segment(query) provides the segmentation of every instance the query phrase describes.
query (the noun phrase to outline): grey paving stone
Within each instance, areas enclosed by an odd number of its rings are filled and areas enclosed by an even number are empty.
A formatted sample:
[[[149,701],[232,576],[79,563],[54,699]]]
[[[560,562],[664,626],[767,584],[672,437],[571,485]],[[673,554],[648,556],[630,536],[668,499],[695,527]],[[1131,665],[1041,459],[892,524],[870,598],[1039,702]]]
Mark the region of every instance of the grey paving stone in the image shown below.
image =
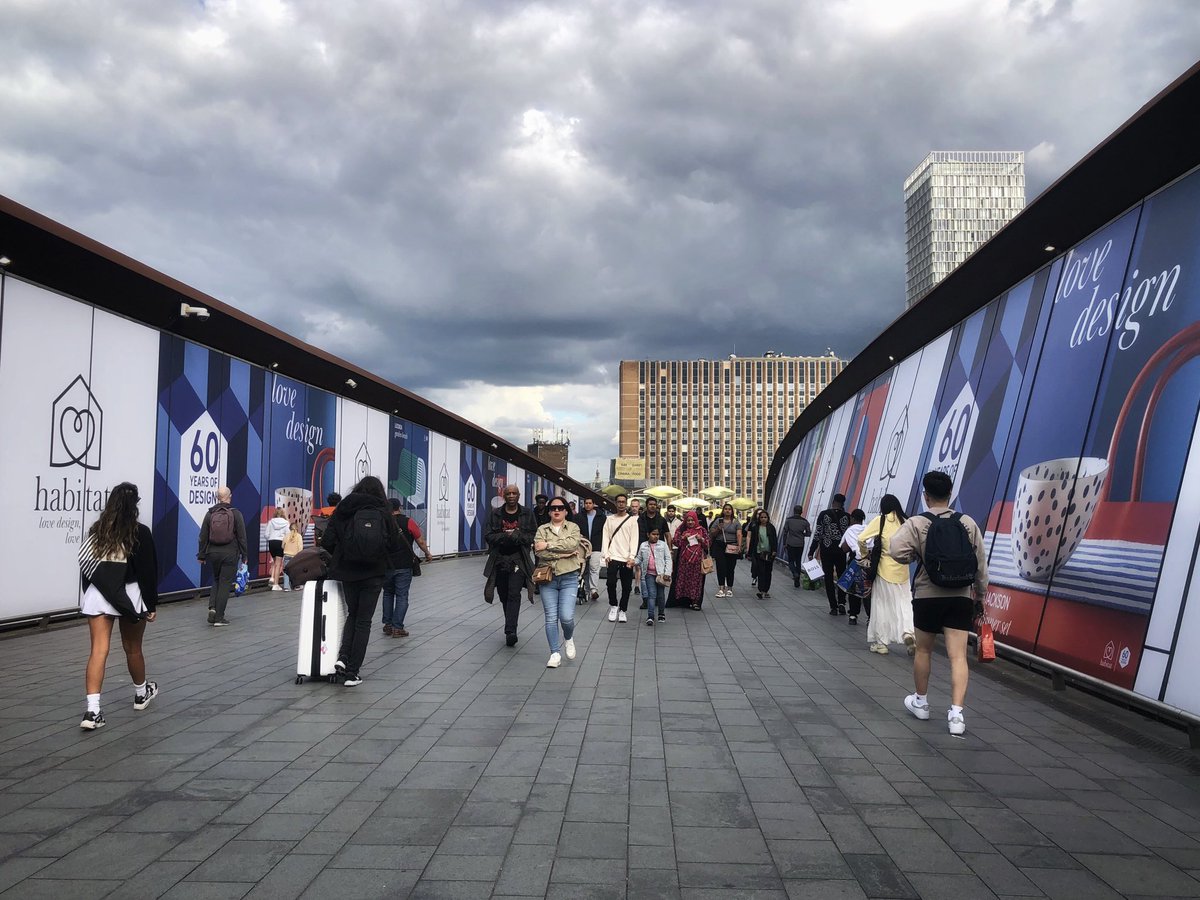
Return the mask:
[[[701,862],[755,864],[770,864],[773,860],[761,833],[755,828],[687,827],[675,826],[674,831],[677,859],[681,862]]]
[[[889,856],[870,854],[846,854],[844,858],[864,892],[871,898],[901,898],[901,900],[919,900],[920,896]]]
[[[789,900],[866,900],[867,896],[857,881],[827,880],[807,880],[786,880],[785,887]]]
[[[1200,896],[1200,881],[1181,871],[1169,862],[1158,858],[1115,854],[1075,854],[1076,859],[1118,892],[1128,895],[1151,896]]]
[[[675,826],[753,828],[757,826],[755,811],[746,795],[742,793],[721,793],[677,792],[670,796],[670,818]]]
[[[563,822],[557,846],[557,856],[567,858],[606,859],[626,859],[628,847],[628,828],[626,824]]]

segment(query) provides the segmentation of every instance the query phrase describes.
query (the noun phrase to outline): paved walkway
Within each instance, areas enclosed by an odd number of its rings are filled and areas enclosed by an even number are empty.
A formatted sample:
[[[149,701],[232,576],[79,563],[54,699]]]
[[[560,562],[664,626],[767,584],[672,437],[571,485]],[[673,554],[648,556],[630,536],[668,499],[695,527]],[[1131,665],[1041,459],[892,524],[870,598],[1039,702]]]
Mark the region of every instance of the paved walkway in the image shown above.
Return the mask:
[[[0,639],[0,888],[3,897],[118,898],[624,897],[893,898],[1200,896],[1200,770],[1188,754],[1145,745],[1141,732],[1163,733],[1181,747],[1183,737],[1080,694],[1051,695],[1045,681],[1003,662],[973,674],[965,739],[949,736],[939,713],[927,723],[913,720],[899,703],[909,686],[908,657],[867,654],[858,631],[823,613],[824,599],[778,579],[775,599],[710,600],[702,614],[673,611],[664,627],[609,624],[603,602],[579,609],[578,660],[548,671],[540,608],[526,607],[517,649],[504,648],[498,609],[481,603],[481,559],[432,564],[414,587],[409,639],[374,638],[360,688],[294,682],[296,598],[263,592],[232,604],[229,629],[207,628],[203,600],[168,605],[148,633],[147,658],[163,692],[149,710],[136,714],[120,649],[110,657],[103,731],[79,731],[87,631],[77,623]],[[935,659],[934,706],[946,703],[945,659]]]

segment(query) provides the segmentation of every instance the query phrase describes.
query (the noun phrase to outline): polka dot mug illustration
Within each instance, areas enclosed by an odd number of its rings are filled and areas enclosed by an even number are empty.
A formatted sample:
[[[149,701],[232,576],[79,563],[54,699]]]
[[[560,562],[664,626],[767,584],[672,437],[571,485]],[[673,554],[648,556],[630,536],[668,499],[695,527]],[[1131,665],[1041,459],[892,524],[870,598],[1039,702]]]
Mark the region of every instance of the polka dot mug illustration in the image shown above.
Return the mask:
[[[1012,517],[1011,537],[1013,558],[1021,576],[1029,581],[1046,582],[1064,566],[1078,547],[1087,531],[1100,498],[1109,468],[1107,459],[1092,457],[1067,457],[1047,461],[1028,467],[1020,473]]]

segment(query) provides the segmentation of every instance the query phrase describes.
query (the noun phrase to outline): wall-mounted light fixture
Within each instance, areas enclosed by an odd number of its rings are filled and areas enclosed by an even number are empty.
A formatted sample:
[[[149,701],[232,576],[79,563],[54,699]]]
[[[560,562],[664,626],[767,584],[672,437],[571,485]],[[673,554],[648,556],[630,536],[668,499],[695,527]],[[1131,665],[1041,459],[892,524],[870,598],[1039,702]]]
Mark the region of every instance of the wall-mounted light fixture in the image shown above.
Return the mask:
[[[357,382],[352,378],[346,378],[345,385],[354,390],[357,386]]]
[[[196,318],[202,320],[208,320],[211,314],[207,308],[198,306],[193,306],[185,302],[181,302],[180,307],[180,316],[183,318]]]

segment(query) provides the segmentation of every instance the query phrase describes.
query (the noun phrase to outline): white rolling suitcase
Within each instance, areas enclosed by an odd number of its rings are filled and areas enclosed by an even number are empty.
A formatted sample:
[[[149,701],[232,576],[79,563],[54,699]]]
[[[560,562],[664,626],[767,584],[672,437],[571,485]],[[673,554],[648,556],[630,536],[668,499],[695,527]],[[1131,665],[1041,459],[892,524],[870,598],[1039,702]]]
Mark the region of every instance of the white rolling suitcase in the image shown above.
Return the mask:
[[[302,595],[297,664],[296,684],[301,684],[306,677],[333,680],[343,627],[347,612],[340,581],[317,579],[305,583]]]

